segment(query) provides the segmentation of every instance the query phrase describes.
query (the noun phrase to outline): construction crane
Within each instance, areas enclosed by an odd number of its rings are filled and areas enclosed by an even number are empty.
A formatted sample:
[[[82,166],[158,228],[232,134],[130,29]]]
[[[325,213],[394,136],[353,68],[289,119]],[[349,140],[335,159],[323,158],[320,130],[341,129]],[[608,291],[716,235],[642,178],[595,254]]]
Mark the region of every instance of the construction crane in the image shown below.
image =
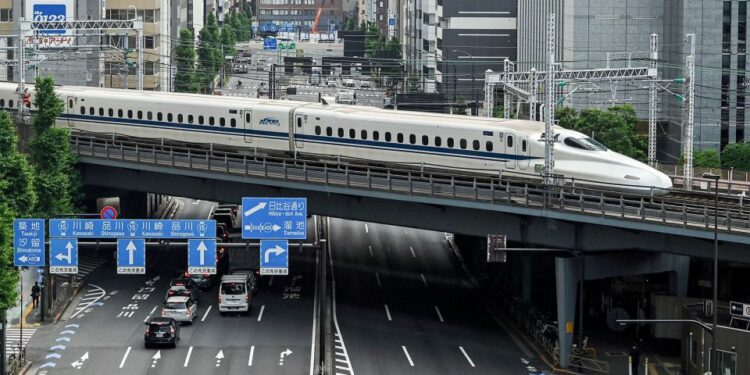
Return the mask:
[[[312,32],[314,33],[318,33],[318,28],[322,11],[324,10],[325,0],[323,0],[317,10],[316,14],[312,28]]]

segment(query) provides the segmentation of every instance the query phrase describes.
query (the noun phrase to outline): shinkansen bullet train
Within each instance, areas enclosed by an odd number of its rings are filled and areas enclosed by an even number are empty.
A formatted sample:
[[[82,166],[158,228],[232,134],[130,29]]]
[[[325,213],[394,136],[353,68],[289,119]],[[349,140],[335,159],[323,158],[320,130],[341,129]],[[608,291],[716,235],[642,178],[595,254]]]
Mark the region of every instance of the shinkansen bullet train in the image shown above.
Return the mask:
[[[379,164],[394,163],[498,176],[512,174],[539,179],[544,160],[543,123],[536,122],[377,109],[370,107],[173,93],[128,91],[124,90],[66,86],[58,86],[55,91],[65,103],[64,114],[58,118],[57,126],[88,132],[126,135],[131,137],[166,139],[189,143],[211,143],[234,147],[289,153],[302,157],[337,157]],[[555,173],[576,179],[576,184],[606,186],[612,189],[642,192],[665,193],[673,186],[668,176],[644,164],[610,150],[586,135],[555,126],[558,141],[555,145]],[[0,109],[14,109],[18,99],[16,83],[0,83]]]

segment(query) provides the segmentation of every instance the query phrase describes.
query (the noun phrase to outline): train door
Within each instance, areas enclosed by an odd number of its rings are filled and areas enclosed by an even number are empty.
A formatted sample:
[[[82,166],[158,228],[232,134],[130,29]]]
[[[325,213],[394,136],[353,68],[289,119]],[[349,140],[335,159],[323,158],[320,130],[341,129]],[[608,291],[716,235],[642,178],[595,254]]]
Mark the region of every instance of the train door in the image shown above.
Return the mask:
[[[304,116],[300,114],[296,114],[294,120],[294,124],[295,146],[297,149],[301,149],[304,147],[304,143],[303,138],[299,136],[304,134],[304,128],[303,124],[304,120]]]
[[[516,150],[517,148],[516,141],[516,137],[511,133],[506,133],[506,137],[505,141],[506,145],[506,155],[508,155],[506,163],[506,168],[511,169],[515,169],[517,166],[517,154]]]
[[[244,125],[244,138],[246,143],[252,143],[253,141],[252,133],[251,132],[253,127],[252,120],[252,110],[242,110],[240,112],[242,117],[241,120]]]
[[[77,106],[77,98],[73,96],[68,96],[67,99],[67,104],[66,106],[67,110],[67,114],[68,114],[66,123],[69,128],[72,128],[74,124],[71,118],[75,113],[75,109]]]
[[[528,141],[528,137],[524,136],[519,137],[520,142],[518,155],[525,158],[519,160],[519,168],[523,170],[527,169],[529,166],[530,161],[529,161],[528,157],[530,153],[530,146]]]

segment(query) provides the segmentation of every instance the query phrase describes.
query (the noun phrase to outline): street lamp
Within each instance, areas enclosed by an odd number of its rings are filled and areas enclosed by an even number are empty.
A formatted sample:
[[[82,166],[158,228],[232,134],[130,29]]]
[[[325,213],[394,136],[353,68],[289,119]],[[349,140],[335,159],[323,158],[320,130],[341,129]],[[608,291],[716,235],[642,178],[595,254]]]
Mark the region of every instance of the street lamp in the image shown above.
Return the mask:
[[[717,369],[717,347],[716,349],[717,321],[718,277],[718,193],[718,182],[720,178],[720,175],[709,173],[703,173],[702,178],[714,180],[715,199],[714,216],[714,256],[713,279],[713,309],[712,313],[713,317],[712,330],[712,346],[713,350],[710,358],[711,362],[711,373],[715,375],[719,373],[713,369]]]
[[[468,56],[472,60],[471,64],[472,68],[472,92],[474,104],[474,108],[478,109],[478,105],[477,100],[475,86],[475,65],[473,60],[473,56],[467,52],[463,50],[461,50],[455,49],[451,51],[454,53],[462,53]],[[459,77],[453,77],[456,81]],[[474,114],[472,110],[472,115]]]

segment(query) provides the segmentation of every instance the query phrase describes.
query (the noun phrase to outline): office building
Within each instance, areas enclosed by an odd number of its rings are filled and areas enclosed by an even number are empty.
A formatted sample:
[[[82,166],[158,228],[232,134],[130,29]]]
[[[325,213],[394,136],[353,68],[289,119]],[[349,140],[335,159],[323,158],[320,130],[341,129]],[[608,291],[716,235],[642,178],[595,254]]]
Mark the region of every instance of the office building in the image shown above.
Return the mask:
[[[344,21],[344,0],[256,0],[256,15],[259,25],[267,30],[281,30],[307,33],[313,30],[315,20],[319,11],[318,26],[318,32],[327,32],[341,29]],[[273,28],[268,25],[275,25]]]

